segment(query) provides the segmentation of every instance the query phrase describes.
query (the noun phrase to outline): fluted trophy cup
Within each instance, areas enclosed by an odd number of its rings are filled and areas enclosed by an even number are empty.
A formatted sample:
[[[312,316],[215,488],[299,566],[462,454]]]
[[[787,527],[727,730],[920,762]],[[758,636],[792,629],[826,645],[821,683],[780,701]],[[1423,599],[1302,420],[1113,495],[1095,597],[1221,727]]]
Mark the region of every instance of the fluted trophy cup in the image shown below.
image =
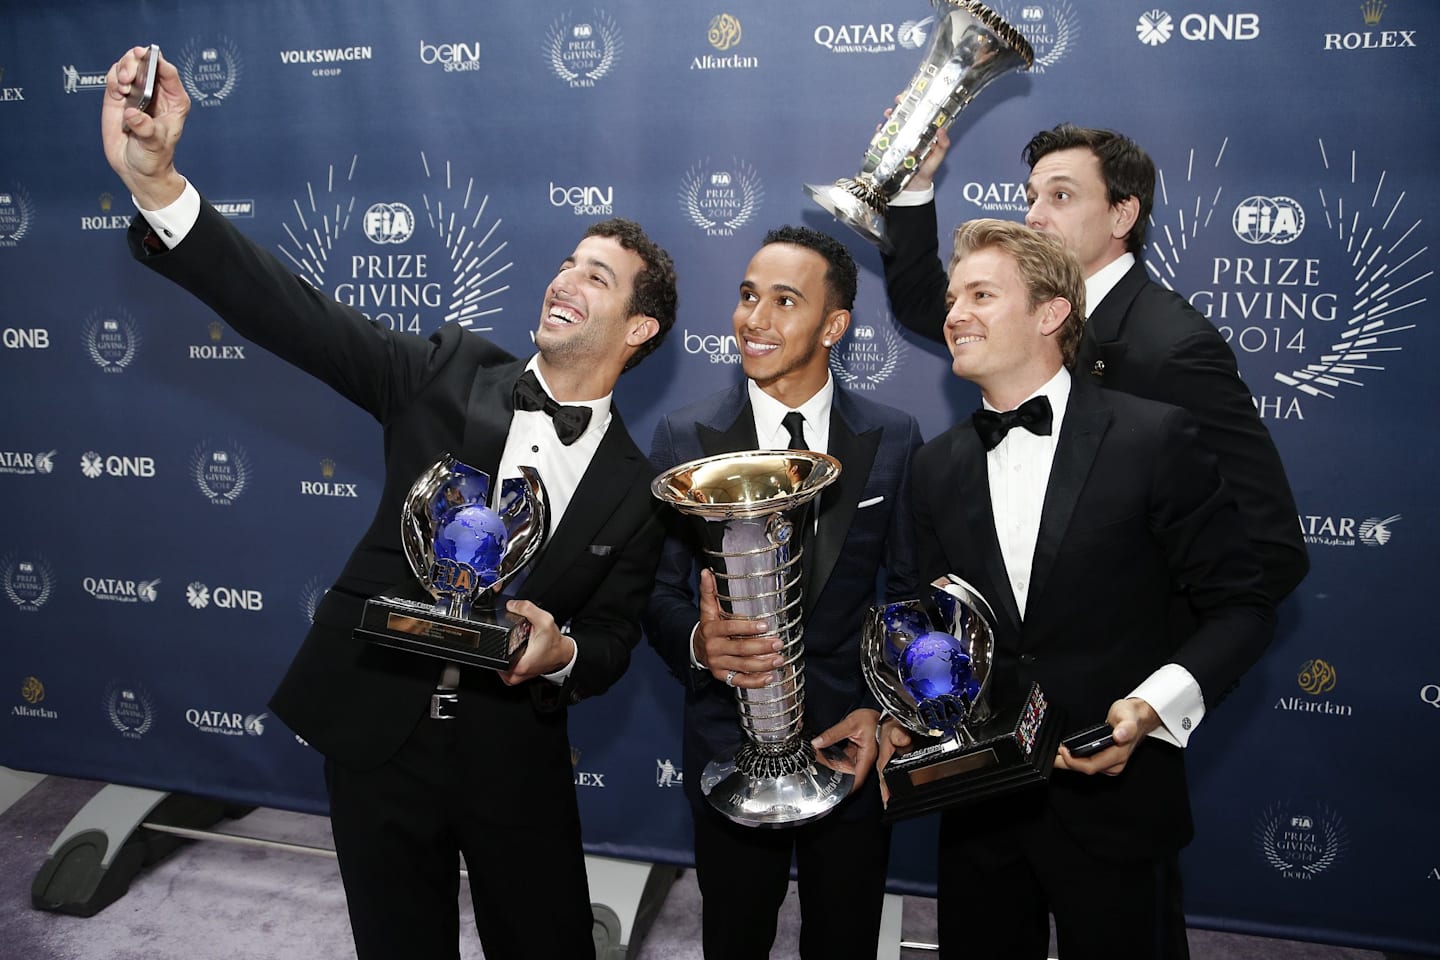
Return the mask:
[[[900,100],[871,139],[860,171],[854,178],[841,178],[831,185],[805,184],[806,193],[835,217],[884,249],[890,249],[885,216],[890,201],[903,190],[931,149],[936,137],[988,82],[1013,69],[1031,67],[1035,59],[1026,39],[994,11],[975,0],[930,0],[937,11],[929,51]]]
[[[489,475],[445,455],[423,472],[408,491],[402,511],[401,544],[414,577],[367,601],[356,635],[370,643],[455,662],[503,670],[509,668],[528,642],[529,623],[505,610],[501,592],[537,553],[547,535],[548,509],[544,485],[533,467],[520,466],[521,477],[504,480],[494,492]]]
[[[761,622],[782,641],[782,666],[775,672],[777,679],[758,689],[734,689],[745,743],[714,758],[704,769],[699,787],[713,807],[737,824],[760,827],[792,826],[819,818],[835,807],[851,790],[854,778],[821,762],[804,731],[802,533],[811,522],[810,506],[822,489],[839,477],[840,462],[824,454],[798,450],[754,451],[707,457],[675,466],[652,481],[652,493],[665,503],[697,520],[704,561],[714,575],[722,616]],[[844,752],[839,746],[822,751],[827,760],[844,761]]]
[[[894,757],[880,773],[890,795],[884,818],[891,821],[1009,793],[1047,781],[1051,772],[1061,732],[1061,720],[1038,684],[1031,683],[1019,703],[994,710],[990,695],[995,644],[992,609],[981,594],[959,577],[948,575],[933,582],[930,601],[910,600],[871,607],[862,634],[861,667],[868,686],[886,711],[915,735],[912,749]]]

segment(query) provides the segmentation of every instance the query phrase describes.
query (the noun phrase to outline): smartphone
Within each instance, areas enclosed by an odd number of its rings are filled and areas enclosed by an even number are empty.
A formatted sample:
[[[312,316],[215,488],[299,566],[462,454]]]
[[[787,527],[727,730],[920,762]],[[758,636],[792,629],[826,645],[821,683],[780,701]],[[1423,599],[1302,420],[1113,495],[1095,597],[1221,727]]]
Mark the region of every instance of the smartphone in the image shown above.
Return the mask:
[[[1086,758],[1114,745],[1113,731],[1110,725],[1103,722],[1067,736],[1062,742],[1074,758]]]
[[[160,52],[158,45],[152,44],[149,49],[141,58],[137,66],[137,71],[127,98],[127,104],[147,113],[153,113],[151,108],[154,103]]]

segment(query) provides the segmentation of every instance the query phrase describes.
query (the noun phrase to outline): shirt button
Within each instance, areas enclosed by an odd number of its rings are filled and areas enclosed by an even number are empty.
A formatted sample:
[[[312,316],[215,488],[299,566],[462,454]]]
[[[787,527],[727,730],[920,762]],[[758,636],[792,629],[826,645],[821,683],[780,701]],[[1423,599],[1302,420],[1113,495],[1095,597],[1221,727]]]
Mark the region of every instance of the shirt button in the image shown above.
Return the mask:
[[[538,444],[531,446],[532,453],[538,453],[539,449]]]
[[[1022,654],[1017,658],[1021,664],[1027,665],[1031,665],[1035,663],[1037,658],[1032,654]]]

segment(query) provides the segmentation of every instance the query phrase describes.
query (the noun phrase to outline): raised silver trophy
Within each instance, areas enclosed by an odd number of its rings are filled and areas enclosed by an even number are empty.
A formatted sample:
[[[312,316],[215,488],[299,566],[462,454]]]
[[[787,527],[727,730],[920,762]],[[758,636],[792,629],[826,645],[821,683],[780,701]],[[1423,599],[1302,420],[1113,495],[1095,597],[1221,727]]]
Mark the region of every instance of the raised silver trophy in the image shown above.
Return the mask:
[[[529,622],[506,612],[500,592],[533,557],[546,538],[548,514],[546,494],[538,473],[529,466],[519,467],[522,477],[507,479],[494,491],[488,475],[446,455],[422,473],[409,490],[402,511],[402,545],[414,579],[367,601],[357,634],[371,643],[461,663],[508,670],[529,639]]]
[[[903,190],[931,149],[938,132],[944,130],[985,85],[1008,70],[1033,66],[1034,54],[1026,39],[994,11],[974,0],[930,0],[937,11],[929,51],[900,100],[869,142],[860,173],[852,178],[841,178],[831,185],[805,184],[806,193],[835,217],[887,251],[891,245],[887,237],[885,214],[891,200]]]
[[[843,800],[853,787],[853,777],[821,762],[804,731],[802,533],[811,522],[810,504],[840,473],[840,462],[824,454],[797,450],[754,451],[710,457],[683,463],[661,474],[651,485],[656,498],[697,519],[704,561],[715,576],[719,604],[724,617],[761,622],[782,641],[783,665],[776,671],[777,679],[758,689],[734,689],[745,743],[714,758],[703,770],[699,787],[713,807],[733,821],[747,826],[778,827],[797,825],[823,816]],[[843,761],[844,751],[838,746],[822,751],[829,762]]]
[[[994,655],[993,611],[983,597],[961,578],[951,575],[935,580],[930,604],[915,599],[872,607],[863,628],[862,675],[885,711],[916,735],[914,748],[893,758],[880,773],[890,794],[884,818],[891,821],[996,796],[1045,782],[1051,773],[1061,733],[1061,721],[1037,684],[1031,684],[1020,703],[1000,712],[991,708],[990,693]]]

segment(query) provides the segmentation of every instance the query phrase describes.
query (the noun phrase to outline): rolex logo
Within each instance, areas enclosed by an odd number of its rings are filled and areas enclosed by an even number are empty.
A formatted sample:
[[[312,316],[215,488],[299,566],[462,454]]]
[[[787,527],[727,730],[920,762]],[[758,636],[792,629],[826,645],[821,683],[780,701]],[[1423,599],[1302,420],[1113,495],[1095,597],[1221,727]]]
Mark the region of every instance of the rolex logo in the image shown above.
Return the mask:
[[[102,212],[108,213],[111,211],[113,203],[113,196],[107,192],[101,194],[99,198],[99,202]]]
[[[1372,26],[1379,24],[1383,16],[1386,5],[1385,0],[1362,0],[1361,9],[1364,20],[1367,25]]]
[[[327,479],[333,478],[335,470],[335,461],[329,458],[325,458],[320,462],[322,476]]]
[[[209,339],[213,342],[220,342],[223,332],[223,324],[218,321],[211,321],[208,325],[208,333]]]

